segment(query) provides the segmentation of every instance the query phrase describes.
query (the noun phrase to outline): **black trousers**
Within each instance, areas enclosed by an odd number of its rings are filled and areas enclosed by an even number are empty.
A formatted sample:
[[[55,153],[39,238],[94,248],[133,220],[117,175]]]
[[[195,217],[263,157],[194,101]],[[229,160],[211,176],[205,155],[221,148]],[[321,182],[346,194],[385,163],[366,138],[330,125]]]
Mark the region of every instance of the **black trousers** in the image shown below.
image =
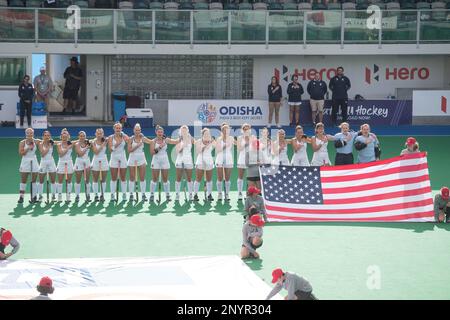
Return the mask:
[[[20,126],[23,126],[24,118],[26,112],[27,118],[28,126],[31,126],[31,116],[32,104],[30,100],[30,102],[26,102],[22,100],[20,102]]]
[[[311,292],[306,292],[298,290],[295,293],[296,297],[297,295],[298,300],[317,300],[317,298],[312,294],[312,290]]]
[[[354,158],[352,153],[346,154],[340,153],[336,153],[335,160],[335,165],[344,165],[353,164],[354,162]]]
[[[337,115],[339,111],[339,107],[341,109],[342,117],[343,122],[347,122],[348,114],[348,99],[333,99],[332,102],[332,112],[331,116],[333,124],[333,125],[337,125]]]

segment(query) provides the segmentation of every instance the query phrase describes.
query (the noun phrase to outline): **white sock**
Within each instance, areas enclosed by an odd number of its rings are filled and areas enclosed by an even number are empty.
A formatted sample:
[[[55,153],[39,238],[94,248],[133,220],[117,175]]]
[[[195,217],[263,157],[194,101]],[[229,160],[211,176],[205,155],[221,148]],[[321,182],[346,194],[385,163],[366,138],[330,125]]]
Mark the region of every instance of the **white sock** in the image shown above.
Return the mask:
[[[145,194],[146,190],[146,181],[141,181],[140,184],[140,190],[142,194]]]
[[[91,190],[91,184],[90,183],[86,183],[85,185],[85,189],[87,194],[90,194]]]
[[[197,194],[199,191],[200,183],[198,181],[194,181],[194,186],[193,184],[194,189],[194,193]]]
[[[32,197],[36,196],[38,190],[37,189],[37,183],[32,183],[33,190],[32,191]]]
[[[127,192],[127,183],[126,181],[122,181],[120,182],[121,186],[121,190],[123,194],[126,194]]]
[[[110,190],[111,194],[114,194],[116,192],[117,184],[117,180],[113,181],[112,179],[110,182]]]
[[[225,181],[225,186],[226,194],[229,194],[230,193],[230,189],[231,183],[228,179],[228,181]]]
[[[62,194],[62,191],[63,187],[61,183],[56,183],[56,190],[58,194]]]
[[[94,194],[97,195],[98,195],[98,182],[93,182],[92,185]]]
[[[130,179],[129,184],[129,192],[132,193],[135,191],[135,181],[131,181]]]
[[[103,193],[106,193],[106,184],[107,186],[106,182],[102,182],[102,185]]]
[[[24,183],[20,183],[19,188],[20,194],[22,198],[24,194],[26,189],[26,184]]]
[[[72,182],[68,182],[67,184],[67,188],[66,193],[70,194],[71,192],[72,194]]]
[[[217,182],[216,184],[218,193],[222,193],[222,181],[217,181]]]
[[[207,194],[210,195],[211,195],[212,191],[212,181],[208,181],[210,182],[207,182],[206,187],[207,185]]]
[[[193,190],[193,182],[191,181],[186,183],[188,184],[187,185],[189,194],[191,194]]]
[[[56,189],[56,183],[52,183],[51,186],[51,191],[52,195],[55,195],[57,190]]]
[[[81,184],[79,183],[75,183],[75,190],[76,196],[80,196],[79,195],[81,191]]]
[[[168,181],[169,182],[165,182],[163,185],[165,193],[168,194],[170,193],[170,182]]]
[[[36,189],[37,193],[37,197],[38,196],[42,194],[42,190],[43,184],[39,183],[41,182],[36,182],[36,186],[37,190]]]
[[[180,193],[181,186],[181,182],[176,181],[175,184],[175,189],[176,193]]]
[[[243,189],[243,179],[237,179],[237,184],[238,192],[241,193],[242,193]]]
[[[150,193],[153,194],[154,194],[154,191],[155,193],[157,183],[153,181],[151,181],[150,184]]]

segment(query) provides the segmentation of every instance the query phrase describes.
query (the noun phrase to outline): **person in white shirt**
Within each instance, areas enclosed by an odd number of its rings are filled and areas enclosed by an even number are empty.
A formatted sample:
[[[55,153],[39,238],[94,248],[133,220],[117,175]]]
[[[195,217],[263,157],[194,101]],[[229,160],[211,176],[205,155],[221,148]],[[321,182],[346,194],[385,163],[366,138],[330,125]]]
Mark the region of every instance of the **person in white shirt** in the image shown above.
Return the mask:
[[[19,188],[20,194],[19,198],[18,203],[23,203],[27,183],[28,175],[31,175],[32,191],[32,198],[31,202],[34,202],[36,199],[36,195],[37,187],[36,182],[38,174],[39,168],[39,164],[36,155],[37,143],[37,139],[34,139],[34,130],[31,128],[27,128],[25,131],[26,138],[20,141],[19,146],[19,153],[22,157],[19,169],[21,180]]]
[[[331,164],[328,153],[328,142],[330,139],[329,135],[325,134],[324,129],[324,123],[317,123],[315,130],[315,136],[311,138],[311,142],[314,153],[311,163],[311,166],[330,166]]]

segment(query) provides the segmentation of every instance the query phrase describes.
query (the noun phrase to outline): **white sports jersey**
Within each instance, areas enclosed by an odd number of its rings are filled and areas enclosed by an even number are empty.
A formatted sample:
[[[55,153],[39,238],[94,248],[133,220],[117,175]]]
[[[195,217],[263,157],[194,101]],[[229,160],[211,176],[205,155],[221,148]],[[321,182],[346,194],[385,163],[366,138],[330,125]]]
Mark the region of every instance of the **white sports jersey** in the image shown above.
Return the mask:
[[[31,160],[36,158],[36,152],[37,146],[35,142],[33,145],[31,150],[30,148],[30,144],[29,146],[25,140],[25,145],[24,147],[26,151],[25,155],[22,156],[23,159],[26,159]]]
[[[111,151],[111,157],[122,157],[126,155],[125,150],[126,143],[123,137],[121,142],[117,147],[116,145],[117,141],[115,137],[115,135],[113,135],[112,138],[112,145],[114,148],[115,149]]]
[[[77,158],[83,159],[84,160],[89,159],[89,151],[87,151],[82,157],[78,156],[78,155],[77,153]],[[90,148],[91,147],[87,145],[84,147],[80,144],[79,143],[79,147],[82,152],[86,151],[84,150],[89,150]]]
[[[166,142],[162,148],[160,148],[162,144],[163,143],[160,143],[158,139],[155,139],[155,148],[157,148],[159,150],[158,153],[154,154],[153,157],[157,157],[158,158],[167,156],[167,144]]]
[[[59,159],[61,161],[72,161],[72,148],[64,148],[64,147],[61,143],[61,150],[64,151],[66,150],[69,149],[63,156],[60,156]]]
[[[49,144],[48,147],[43,146],[45,147],[44,148],[48,149],[48,151],[45,156],[41,157],[41,161],[44,161],[53,160],[53,145],[51,144]]]

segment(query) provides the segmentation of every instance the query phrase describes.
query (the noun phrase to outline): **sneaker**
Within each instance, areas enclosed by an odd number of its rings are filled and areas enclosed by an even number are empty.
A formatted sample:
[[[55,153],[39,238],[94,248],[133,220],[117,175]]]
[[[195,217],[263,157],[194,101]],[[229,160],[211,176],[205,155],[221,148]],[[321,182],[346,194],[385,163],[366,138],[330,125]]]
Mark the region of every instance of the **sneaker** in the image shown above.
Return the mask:
[[[214,200],[211,194],[209,194],[207,199],[209,200],[207,201],[214,201]]]
[[[126,193],[123,193],[122,196],[122,200],[123,202],[127,201],[127,197]]]
[[[133,193],[131,193],[129,199],[130,202],[134,201],[134,197]]]
[[[189,196],[188,200],[191,201],[193,200],[193,196],[191,192],[189,195]]]
[[[149,201],[150,203],[154,202],[154,194],[150,194]]]
[[[24,201],[24,199],[21,195],[18,200],[18,203],[23,203]]]
[[[57,195],[53,194],[51,200],[51,201],[55,202],[53,201],[56,201],[56,196]]]
[[[218,201],[221,201],[223,198],[222,193],[219,193],[218,196]]]
[[[94,200],[96,202],[100,201],[99,200],[99,196],[97,195],[95,195]]]
[[[101,196],[100,194],[100,201],[102,202],[106,201],[105,200],[103,193]]]
[[[115,195],[113,194],[111,194],[111,199],[110,200],[111,202],[115,202],[116,200]]]
[[[277,126],[277,128],[281,129],[283,127],[279,124],[275,125]]]
[[[58,202],[62,202],[62,194],[58,194]]]
[[[230,201],[229,194],[225,194],[225,199],[224,197],[225,201]]]
[[[166,196],[166,201],[169,202],[171,201],[171,197],[169,193],[167,193]]]
[[[68,204],[71,200],[71,195],[70,194],[66,194],[66,201]]]
[[[179,201],[179,193],[176,193],[175,200],[175,201]]]
[[[238,201],[242,201],[243,197],[242,192],[239,192],[238,197]]]
[[[197,194],[195,194],[193,199],[195,200],[193,201],[199,201],[199,198]]]
[[[76,203],[79,202],[80,198],[79,195],[76,195],[75,200],[74,200]]]
[[[38,200],[38,202],[42,202],[43,198],[43,195],[39,195],[37,202]]]
[[[86,202],[90,202],[91,200],[90,196],[88,193],[86,196]]]
[[[147,199],[146,194],[142,194],[142,200],[143,202],[147,201]]]

